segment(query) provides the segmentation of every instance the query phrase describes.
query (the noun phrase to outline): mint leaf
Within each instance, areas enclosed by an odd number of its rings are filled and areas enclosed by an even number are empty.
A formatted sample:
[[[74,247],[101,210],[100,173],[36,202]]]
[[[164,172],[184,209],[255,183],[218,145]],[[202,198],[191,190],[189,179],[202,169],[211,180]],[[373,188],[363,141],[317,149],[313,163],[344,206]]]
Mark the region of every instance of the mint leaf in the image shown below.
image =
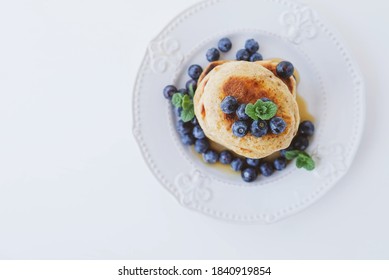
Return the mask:
[[[191,83],[190,82],[189,89],[189,95],[193,98],[195,93],[193,88],[193,84]]]
[[[182,103],[181,104],[183,109],[186,110],[190,109],[192,107],[193,109],[193,102],[191,98],[190,99],[189,95],[184,95],[182,99]]]
[[[303,166],[306,170],[311,171],[315,169],[315,163],[313,159],[309,156],[310,157],[307,157],[305,161],[305,165]]]
[[[271,101],[266,101],[258,100],[255,104],[257,116],[261,119],[264,120],[269,120],[275,116],[277,112],[278,108],[276,104]]]
[[[265,107],[259,106],[255,106],[254,104],[255,108],[255,112],[258,117],[260,117],[258,116],[264,113],[266,113],[267,108]]]
[[[189,95],[180,93],[177,93],[173,95],[172,99],[172,103],[175,107],[183,109],[181,113],[180,117],[182,121],[187,122],[193,119],[195,115],[194,112],[194,106],[192,98]]]
[[[251,118],[256,121],[257,120],[259,119],[256,112],[256,108],[255,105],[251,104],[247,104],[245,109],[245,113]]]
[[[306,159],[307,158],[298,156],[296,160],[296,166],[299,168],[301,168],[305,166],[306,164]]]
[[[276,104],[271,101],[263,101],[259,99],[254,105],[249,103],[246,107],[245,112],[248,116],[254,120],[259,120],[257,119],[265,120],[269,120],[275,116],[277,112],[278,108]]]
[[[300,151],[298,150],[300,156],[309,157],[311,156],[307,153],[303,151]]]
[[[181,119],[183,122],[187,122],[191,121],[194,117],[195,115],[193,106],[187,109],[184,109],[181,114]]]
[[[300,153],[300,151],[296,150],[290,150],[292,151],[287,151],[285,154],[286,159],[288,160],[292,160],[297,157]]]
[[[304,168],[309,171],[312,171],[315,167],[315,163],[313,159],[307,154],[303,152],[301,152],[297,158],[296,162],[296,166],[299,168]]]
[[[181,93],[175,93],[172,98],[172,103],[175,107],[180,108],[182,107],[183,94]]]
[[[306,170],[311,171],[315,169],[315,163],[311,156],[305,152],[297,150],[293,150],[291,151],[287,151],[285,154],[286,159],[291,160],[295,158],[296,158],[296,166],[299,168],[305,168]]]

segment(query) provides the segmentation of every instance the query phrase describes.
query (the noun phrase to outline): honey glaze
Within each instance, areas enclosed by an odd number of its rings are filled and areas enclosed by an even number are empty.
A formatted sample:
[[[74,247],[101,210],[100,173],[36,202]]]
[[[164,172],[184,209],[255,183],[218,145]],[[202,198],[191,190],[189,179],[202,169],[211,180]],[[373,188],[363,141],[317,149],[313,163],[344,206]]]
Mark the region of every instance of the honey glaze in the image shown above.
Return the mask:
[[[308,107],[306,102],[298,93],[296,99],[299,109],[300,119],[301,123],[303,121],[309,121],[314,122],[315,118],[308,110]]]

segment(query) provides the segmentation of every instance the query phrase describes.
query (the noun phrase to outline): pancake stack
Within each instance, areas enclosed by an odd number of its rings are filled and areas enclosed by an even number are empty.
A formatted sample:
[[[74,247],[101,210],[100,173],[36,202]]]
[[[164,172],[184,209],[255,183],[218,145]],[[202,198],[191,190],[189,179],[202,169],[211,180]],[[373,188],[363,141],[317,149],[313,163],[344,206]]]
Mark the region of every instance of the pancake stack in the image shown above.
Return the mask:
[[[280,79],[276,74],[276,67],[279,62],[271,61],[259,61],[255,62],[237,61],[218,61],[212,63],[205,69],[198,82],[198,86],[194,98],[194,104],[195,114],[201,127],[208,138],[241,156],[249,158],[258,159],[266,157],[278,151],[289,147],[294,136],[296,135],[300,121],[299,111],[296,99],[296,81],[293,76],[286,79]],[[220,105],[223,99],[228,96],[233,96],[239,101],[237,102],[246,104],[250,103],[254,104],[258,99],[267,98],[274,102],[278,107],[277,116],[283,118],[287,125],[285,131],[278,135],[272,134],[268,134],[262,137],[256,137],[250,134],[240,138],[234,135],[231,128],[233,124],[237,119],[235,114],[227,115],[221,111]]]

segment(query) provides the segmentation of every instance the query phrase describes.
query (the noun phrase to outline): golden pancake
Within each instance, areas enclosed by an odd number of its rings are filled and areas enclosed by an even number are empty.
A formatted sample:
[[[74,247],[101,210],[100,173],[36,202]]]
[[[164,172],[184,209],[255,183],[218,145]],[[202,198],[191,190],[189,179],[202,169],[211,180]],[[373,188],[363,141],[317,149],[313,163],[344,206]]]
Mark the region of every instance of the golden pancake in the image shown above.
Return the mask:
[[[213,141],[242,156],[250,158],[262,158],[282,149],[289,147],[290,143],[297,132],[300,120],[298,106],[296,100],[296,82],[293,77],[282,80],[275,75],[275,68],[278,63],[273,61],[260,61],[256,62],[234,61],[219,61],[210,64],[204,71],[202,75],[199,79],[199,83],[194,98],[194,103],[195,113],[200,125],[207,137]],[[250,103],[254,104],[258,99],[264,98],[268,98],[278,106],[278,110],[276,116],[283,118],[287,125],[285,131],[279,135],[275,135],[270,133],[260,138],[253,136],[249,133],[245,136],[240,138],[234,135],[231,128],[233,123],[238,119],[235,114],[228,115],[222,112],[220,106],[222,100],[227,96],[232,96],[236,98],[239,103]]]
[[[275,76],[276,74],[276,68],[278,64],[281,61],[275,60],[263,60],[265,61],[260,61],[252,62],[250,63],[255,63],[260,65],[266,68],[271,71]],[[216,61],[209,64],[204,70],[198,80],[198,83],[200,83],[204,77],[216,67],[223,64],[232,62],[234,61],[229,61],[225,60],[223,61]],[[293,96],[297,97],[297,83],[295,77],[292,76],[292,77],[285,79],[278,78],[280,79],[287,85],[289,90],[292,94]]]

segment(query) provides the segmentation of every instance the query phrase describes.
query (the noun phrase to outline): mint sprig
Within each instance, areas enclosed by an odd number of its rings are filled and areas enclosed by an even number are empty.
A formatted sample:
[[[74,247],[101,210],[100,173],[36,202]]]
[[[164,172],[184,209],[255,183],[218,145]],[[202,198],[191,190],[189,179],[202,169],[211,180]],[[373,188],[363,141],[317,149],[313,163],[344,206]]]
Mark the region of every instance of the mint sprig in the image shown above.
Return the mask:
[[[275,116],[277,112],[278,108],[276,104],[271,101],[267,101],[257,100],[258,101],[254,104],[247,104],[246,108],[245,109],[245,113],[251,118],[256,121],[260,119],[263,120],[269,120]]]
[[[187,122],[191,121],[194,117],[195,115],[193,105],[192,108],[185,110],[184,109],[181,113],[181,119],[183,122]]]
[[[181,113],[180,117],[182,121],[187,122],[191,121],[194,117],[195,115],[194,110],[194,106],[193,101],[191,96],[187,94],[177,93],[175,93],[172,98],[172,103],[175,107],[183,109]],[[189,92],[190,94],[194,94],[193,91],[193,87],[190,87]]]
[[[175,93],[172,98],[172,103],[175,107],[180,108],[182,107],[182,103],[184,95],[185,94],[179,93]]]
[[[189,95],[193,98],[195,94],[193,86],[193,84],[190,84],[189,87]]]
[[[193,109],[193,102],[191,98],[190,99],[189,95],[184,95],[182,99],[182,105],[181,103],[183,110],[188,110],[192,107]]]
[[[296,166],[299,168],[304,168],[309,171],[311,171],[315,169],[315,163],[311,156],[305,152],[297,150],[290,150],[292,151],[287,151],[285,154],[286,159],[291,160],[296,159]]]

